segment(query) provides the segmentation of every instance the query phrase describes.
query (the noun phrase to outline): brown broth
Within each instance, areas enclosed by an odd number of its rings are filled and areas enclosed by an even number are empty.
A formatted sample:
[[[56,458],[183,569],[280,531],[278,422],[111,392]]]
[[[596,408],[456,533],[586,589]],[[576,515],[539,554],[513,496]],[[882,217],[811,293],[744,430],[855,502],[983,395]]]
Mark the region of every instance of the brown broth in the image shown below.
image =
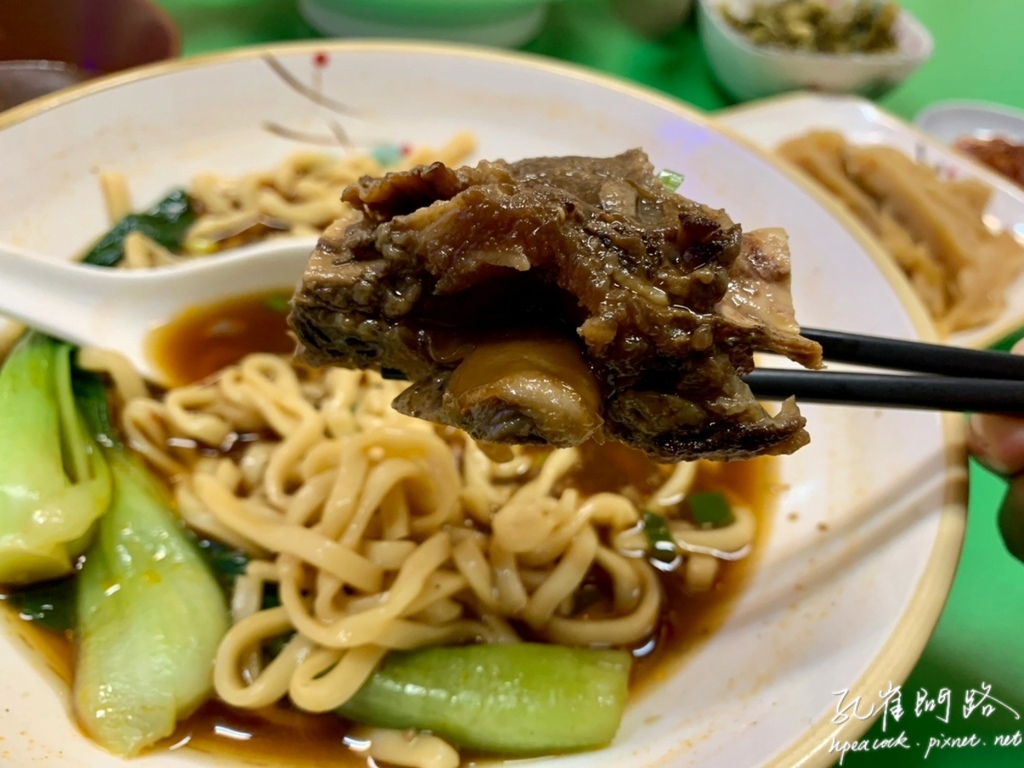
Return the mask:
[[[147,342],[149,356],[155,367],[164,374],[171,385],[179,386],[199,381],[255,352],[286,354],[294,352],[295,342],[288,329],[285,307],[291,295],[288,291],[274,291],[235,298],[213,304],[189,308],[165,325],[153,330]]]
[[[8,629],[32,650],[40,664],[57,677],[61,682],[70,687],[73,680],[74,658],[71,634],[51,630],[40,624],[22,617],[17,609],[6,599],[10,593],[0,586],[0,627]]]
[[[577,488],[582,494],[591,495],[604,492],[626,494],[635,502],[650,495],[664,482],[670,470],[666,467],[656,464],[640,451],[621,443],[610,442],[602,443],[589,442],[580,446],[581,461],[579,467],[569,472],[564,481],[565,486]]]
[[[630,683],[633,697],[670,677],[726,620],[734,600],[750,577],[770,525],[775,474],[773,458],[699,466],[694,490],[724,490],[731,501],[748,505],[759,519],[752,557],[724,563],[713,591],[701,595],[687,594],[676,574],[658,572],[667,598],[656,637],[633,653],[637,660]],[[344,744],[346,722],[334,716],[300,713],[282,705],[255,711],[238,710],[212,699],[179,725],[173,734],[154,750],[186,748],[264,766],[366,768],[367,761]],[[249,296],[188,311],[154,334],[153,347],[161,368],[182,384],[199,380],[252,352],[290,353],[294,348],[282,311],[274,305],[288,294],[276,292]],[[655,464],[638,451],[618,444],[583,445],[581,466],[567,477],[566,482],[586,494],[629,491],[635,502],[654,491],[670,469]],[[0,607],[13,621],[16,634],[37,652],[44,664],[69,686],[73,678],[73,646],[69,636],[20,619],[0,590]]]
[[[713,589],[703,594],[687,593],[676,574],[659,572],[666,596],[658,631],[652,646],[634,654],[637,659],[631,681],[631,691],[634,696],[650,685],[655,685],[673,675],[698,648],[719,629],[728,617],[733,604],[754,571],[758,557],[766,541],[772,518],[775,481],[775,459],[766,457],[746,461],[715,464],[703,462],[695,480],[694,491],[721,490],[735,503],[743,503],[752,510],[758,522],[751,555],[739,560],[723,563]]]
[[[367,760],[348,748],[344,741],[348,724],[336,715],[302,713],[283,706],[270,707],[260,710],[237,710],[217,700],[210,700],[189,718],[179,723],[175,733],[162,744],[174,748],[186,747],[203,753],[228,756],[263,766],[286,766],[290,768],[367,768]]]

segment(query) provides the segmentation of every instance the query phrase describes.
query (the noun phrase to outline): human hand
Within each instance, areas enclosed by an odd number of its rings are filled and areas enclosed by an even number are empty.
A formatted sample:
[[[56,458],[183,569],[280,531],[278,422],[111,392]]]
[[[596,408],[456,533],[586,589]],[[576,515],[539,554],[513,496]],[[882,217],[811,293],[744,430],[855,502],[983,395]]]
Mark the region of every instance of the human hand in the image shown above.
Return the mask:
[[[1006,477],[1010,484],[999,511],[998,520],[1000,531],[1007,549],[1019,560],[1024,561],[1024,418],[990,414],[973,414],[970,419],[968,433],[968,448],[979,462],[993,471]],[[1024,339],[1016,343],[1011,351],[1016,354],[1024,354]]]

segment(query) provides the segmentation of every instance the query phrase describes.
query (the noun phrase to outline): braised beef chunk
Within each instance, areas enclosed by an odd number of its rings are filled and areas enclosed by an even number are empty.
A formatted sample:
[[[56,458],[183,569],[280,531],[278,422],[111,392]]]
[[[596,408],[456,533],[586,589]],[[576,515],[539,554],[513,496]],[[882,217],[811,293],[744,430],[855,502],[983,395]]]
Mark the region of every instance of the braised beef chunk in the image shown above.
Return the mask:
[[[393,404],[403,413],[461,428],[483,441],[576,445],[590,438],[620,440],[664,462],[708,457],[726,459],[791,452],[808,442],[803,418],[791,401],[772,417],[758,403],[740,377],[752,369],[754,350],[777,352],[810,367],[821,366],[820,347],[800,336],[791,305],[788,248],[781,229],[745,233],[724,214],[672,193],[661,184],[643,151],[633,150],[612,158],[566,157],[494,162],[456,169],[437,164],[361,181],[345,190],[344,199],[362,213],[360,221],[327,229],[312,256],[290,316],[303,359],[311,364],[373,369],[413,382]]]

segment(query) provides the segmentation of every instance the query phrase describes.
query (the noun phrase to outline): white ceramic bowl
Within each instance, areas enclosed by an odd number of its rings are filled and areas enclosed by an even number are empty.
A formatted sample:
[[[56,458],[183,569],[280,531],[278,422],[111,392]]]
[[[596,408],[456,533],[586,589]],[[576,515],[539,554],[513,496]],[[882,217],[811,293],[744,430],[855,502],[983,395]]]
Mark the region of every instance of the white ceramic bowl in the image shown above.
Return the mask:
[[[751,7],[767,0],[699,0],[699,22],[700,34],[713,72],[724,89],[737,100],[749,100],[794,90],[813,90],[856,93],[868,96],[879,96],[899,84],[930,57],[934,44],[932,36],[924,26],[905,10],[900,11],[895,28],[899,49],[892,53],[868,54],[831,54],[796,52],[752,44],[728,24],[720,10],[723,3],[741,18],[748,14]]]
[[[914,338],[934,338],[923,311],[887,259],[839,208],[757,148],[663,95],[537,57],[440,46],[320,41],[185,60],[136,71],[48,97],[0,116],[0,156],[11,184],[0,185],[0,239],[68,258],[106,228],[97,174],[105,169],[127,173],[134,200],[142,206],[202,170],[233,173],[270,166],[303,146],[266,131],[267,120],[321,136],[338,115],[286,85],[263,58],[270,53],[296,77],[359,111],[362,119],[342,118],[349,136],[363,147],[382,142],[440,143],[462,128],[477,134],[479,158],[577,154],[611,155],[631,146],[644,146],[657,166],[685,172],[684,194],[727,211],[747,228],[778,225],[790,232],[797,314],[808,325]],[[813,443],[779,462],[779,482],[773,491],[776,510],[748,583],[715,634],[633,699],[613,745],[596,752],[530,761],[532,768],[738,768],[823,768],[833,763],[832,739],[850,741],[865,732],[869,720],[837,717],[840,690],[861,698],[860,713],[909,673],[935,625],[956,568],[964,521],[963,418],[926,412],[803,406]],[[19,767],[43,762],[55,768],[198,768],[214,764],[209,756],[187,749],[154,752],[128,764],[96,748],[72,724],[65,688],[20,638],[19,624],[0,614],[0,763]],[[289,766],[310,764],[298,746]]]
[[[1004,105],[980,101],[945,101],[934,104],[923,110],[914,118],[914,125],[944,143],[952,145],[960,138],[990,139],[1000,137],[1015,142],[1024,142],[1024,110],[1015,109]]]
[[[325,35],[346,38],[390,37],[450,41],[508,47],[515,47],[532,39],[542,27],[549,3],[558,0],[298,0],[299,11],[309,24]]]

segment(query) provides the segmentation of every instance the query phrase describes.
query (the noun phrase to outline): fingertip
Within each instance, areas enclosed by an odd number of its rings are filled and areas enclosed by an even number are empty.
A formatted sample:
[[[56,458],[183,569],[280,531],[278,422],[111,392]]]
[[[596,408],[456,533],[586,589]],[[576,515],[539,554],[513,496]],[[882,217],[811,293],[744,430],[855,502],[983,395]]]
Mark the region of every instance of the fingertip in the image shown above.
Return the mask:
[[[1010,476],[1024,472],[1024,419],[1000,415],[974,413],[969,420],[967,434],[967,443],[969,451],[985,466],[997,473]]]
[[[1024,562],[1024,476],[1013,479],[1000,507],[998,515],[998,525],[1004,544],[1009,552],[1020,561]]]

